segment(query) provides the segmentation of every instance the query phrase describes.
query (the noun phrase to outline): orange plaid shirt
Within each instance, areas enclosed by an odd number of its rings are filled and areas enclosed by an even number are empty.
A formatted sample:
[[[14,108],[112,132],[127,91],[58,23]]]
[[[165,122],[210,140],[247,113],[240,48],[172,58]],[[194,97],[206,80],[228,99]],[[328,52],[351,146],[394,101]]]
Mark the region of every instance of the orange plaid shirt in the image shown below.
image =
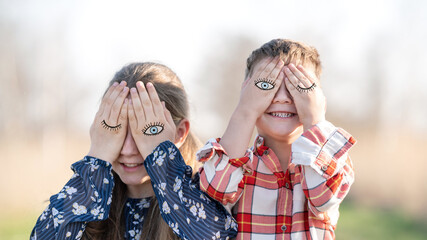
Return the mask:
[[[253,147],[247,153],[244,157],[236,159],[229,159],[225,151],[216,139],[211,139],[197,154],[198,160],[205,163],[200,170],[200,183],[201,189],[232,211],[238,222],[238,234],[236,239],[242,240],[253,239],[271,240],[282,239],[335,239],[334,231],[339,217],[338,207],[347,194],[354,180],[354,174],[351,160],[348,155],[348,151],[356,142],[352,136],[342,129],[337,128],[328,122],[324,121],[311,128],[293,143],[290,163],[286,171],[282,170],[278,159],[272,150],[265,146],[263,138],[258,136]]]

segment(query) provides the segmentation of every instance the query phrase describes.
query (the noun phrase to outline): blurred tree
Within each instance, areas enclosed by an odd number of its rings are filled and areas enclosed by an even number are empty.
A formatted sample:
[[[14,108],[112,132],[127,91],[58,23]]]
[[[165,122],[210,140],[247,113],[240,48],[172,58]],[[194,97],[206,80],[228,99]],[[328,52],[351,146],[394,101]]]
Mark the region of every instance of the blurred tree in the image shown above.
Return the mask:
[[[65,43],[64,39],[65,35],[62,21],[49,22],[50,26],[46,27],[44,22],[32,25],[27,23],[31,19],[16,19],[12,16],[1,20],[0,29],[0,70],[0,109],[2,113],[0,117],[0,130],[7,136],[35,136],[42,137],[46,129],[67,126],[67,113],[66,83],[67,78],[66,63],[64,55]]]
[[[210,127],[204,128],[205,130],[201,132],[202,138],[206,138],[216,136],[221,136],[227,125],[229,119],[239,100],[241,86],[244,80],[244,74],[246,66],[246,60],[254,48],[260,47],[254,41],[254,39],[247,36],[237,35],[229,35],[221,38],[221,42],[212,43],[212,48],[205,53],[203,68],[200,72],[197,83],[198,93],[198,102],[194,104],[201,106],[203,113],[199,114],[201,119],[205,126],[215,126],[214,128]]]

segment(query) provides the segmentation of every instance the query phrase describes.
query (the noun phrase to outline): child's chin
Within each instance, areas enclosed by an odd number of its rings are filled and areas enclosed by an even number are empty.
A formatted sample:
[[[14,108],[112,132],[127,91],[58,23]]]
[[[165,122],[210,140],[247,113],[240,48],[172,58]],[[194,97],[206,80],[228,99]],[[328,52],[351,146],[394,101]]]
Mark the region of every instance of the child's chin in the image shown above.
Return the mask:
[[[272,129],[271,134],[277,137],[277,138],[284,139],[282,138],[286,139],[291,138],[297,136],[297,137],[301,135],[302,133],[302,127],[298,126],[277,126]]]
[[[126,177],[121,177],[122,182],[127,185],[141,185],[150,180],[151,179],[147,176],[124,176]]]
[[[273,124],[271,125],[271,129],[281,134],[290,134],[296,131],[300,128],[301,125],[295,121],[290,122],[281,124]]]

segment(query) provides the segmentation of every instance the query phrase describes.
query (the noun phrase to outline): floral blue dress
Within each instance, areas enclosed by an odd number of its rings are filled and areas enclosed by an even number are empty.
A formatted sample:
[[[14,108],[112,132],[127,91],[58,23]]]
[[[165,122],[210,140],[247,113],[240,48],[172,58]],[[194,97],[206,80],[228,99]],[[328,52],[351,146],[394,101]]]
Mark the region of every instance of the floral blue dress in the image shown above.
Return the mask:
[[[144,160],[144,165],[150,177],[163,219],[173,230],[176,235],[182,239],[194,240],[207,239],[229,239],[237,236],[237,224],[234,218],[227,212],[223,206],[203,193],[199,187],[199,179],[198,174],[192,177],[192,168],[186,165],[179,151],[171,141],[164,141]],[[112,194],[114,183],[111,164],[105,161],[88,156],[82,160],[75,163],[71,167],[74,174],[61,191],[50,198],[50,204],[38,219],[30,238],[31,240],[46,239],[81,239],[87,223],[93,221],[107,220],[112,200]],[[139,240],[145,216],[150,205],[150,198],[138,199],[129,198],[126,203],[124,213],[126,224],[125,239]]]

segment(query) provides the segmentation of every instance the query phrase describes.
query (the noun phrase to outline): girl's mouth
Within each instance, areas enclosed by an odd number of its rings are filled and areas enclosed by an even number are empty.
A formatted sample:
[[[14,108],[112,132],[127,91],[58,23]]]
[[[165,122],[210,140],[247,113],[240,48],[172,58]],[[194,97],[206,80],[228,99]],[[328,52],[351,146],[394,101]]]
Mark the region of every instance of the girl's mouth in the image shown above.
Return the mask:
[[[139,169],[139,168],[143,166],[143,163],[120,163],[120,164],[126,172],[127,171],[135,171]]]

